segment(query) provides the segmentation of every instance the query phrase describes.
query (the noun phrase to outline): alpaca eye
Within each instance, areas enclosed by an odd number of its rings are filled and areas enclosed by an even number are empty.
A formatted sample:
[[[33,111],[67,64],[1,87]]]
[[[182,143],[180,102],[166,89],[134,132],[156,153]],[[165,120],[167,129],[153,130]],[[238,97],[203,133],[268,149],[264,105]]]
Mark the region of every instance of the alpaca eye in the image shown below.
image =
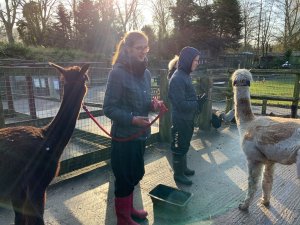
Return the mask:
[[[85,74],[84,76],[84,80],[87,81],[89,81],[89,77]]]

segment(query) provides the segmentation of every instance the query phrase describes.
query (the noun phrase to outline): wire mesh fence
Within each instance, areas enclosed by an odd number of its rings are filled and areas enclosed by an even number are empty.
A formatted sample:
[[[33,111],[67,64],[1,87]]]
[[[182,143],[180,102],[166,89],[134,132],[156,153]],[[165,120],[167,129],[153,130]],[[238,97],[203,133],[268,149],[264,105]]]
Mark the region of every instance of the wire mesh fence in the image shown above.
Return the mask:
[[[40,127],[50,123],[57,113],[60,107],[63,94],[63,85],[60,80],[60,76],[56,70],[51,67],[44,66],[38,67],[18,66],[20,67],[0,67],[0,127],[18,126],[29,125]],[[297,113],[299,96],[299,77],[300,71],[277,71],[260,70],[258,71],[252,71],[253,79],[250,89],[254,114],[272,114],[281,116],[290,115],[292,110]],[[64,152],[61,159],[61,174],[87,166],[110,158],[110,137],[103,132],[88,116],[82,108],[73,135]],[[231,72],[227,69],[197,71],[192,76],[193,80],[198,93],[202,92],[204,87],[201,86],[201,78],[206,76],[210,78],[212,86],[207,89],[210,93],[210,97],[211,103],[209,107],[220,111],[224,111],[228,108],[228,104],[232,104],[232,93],[230,80]],[[108,118],[104,116],[102,108],[107,79],[110,68],[94,66],[90,67],[89,74],[88,91],[84,99],[84,103],[88,108],[99,123],[109,132],[111,126],[111,122]],[[166,95],[167,91],[161,88],[167,88],[167,69],[150,69],[152,75],[152,95],[167,100],[167,96],[162,96],[162,92]],[[152,127],[152,134],[148,144],[157,139],[160,129],[158,121]],[[164,87],[160,86],[163,77],[166,83]],[[152,112],[149,119],[153,119],[157,114]],[[168,132],[168,125],[165,130]]]
[[[63,86],[57,71],[51,67],[40,67],[32,68],[28,67],[20,68],[2,67],[0,70],[0,121],[2,120],[2,126],[0,122],[1,127],[18,126],[29,125],[41,127],[49,123],[56,115],[60,107],[63,94]],[[71,139],[65,149],[61,159],[61,173],[67,172],[87,166],[110,158],[110,137],[105,134],[88,116],[82,108]],[[88,91],[84,99],[84,103],[99,123],[109,132],[111,126],[111,122],[108,118],[104,116],[102,108],[107,79],[110,68],[90,67],[89,74]],[[157,80],[154,76],[152,94],[155,95],[159,94]],[[160,128],[157,121],[153,126],[152,133],[157,134]],[[157,114],[151,114],[149,118],[154,118]]]

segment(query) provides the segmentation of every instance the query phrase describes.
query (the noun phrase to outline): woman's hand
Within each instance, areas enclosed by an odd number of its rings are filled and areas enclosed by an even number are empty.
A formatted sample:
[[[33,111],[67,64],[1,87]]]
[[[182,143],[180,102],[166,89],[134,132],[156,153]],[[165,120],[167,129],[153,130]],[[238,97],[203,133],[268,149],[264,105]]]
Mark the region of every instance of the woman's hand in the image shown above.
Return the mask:
[[[134,116],[132,120],[132,124],[137,126],[144,127],[148,126],[150,123],[149,118],[147,117],[138,116]]]
[[[197,96],[198,110],[201,112],[202,109],[204,104],[207,100],[208,99],[206,93],[205,93],[201,96]]]
[[[152,110],[155,111],[160,111],[164,112],[168,111],[168,110],[163,101],[161,100],[159,100],[155,97],[153,98],[151,104],[152,102]]]

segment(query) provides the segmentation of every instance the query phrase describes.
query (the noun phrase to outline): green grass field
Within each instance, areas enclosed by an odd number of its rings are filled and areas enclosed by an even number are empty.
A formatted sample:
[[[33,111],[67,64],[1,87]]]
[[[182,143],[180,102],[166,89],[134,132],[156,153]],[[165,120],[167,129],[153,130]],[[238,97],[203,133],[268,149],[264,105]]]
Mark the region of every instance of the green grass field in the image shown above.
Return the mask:
[[[251,94],[253,94],[261,96],[272,96],[289,97],[293,97],[294,87],[294,81],[291,79],[287,79],[285,80],[269,80],[262,82],[252,82],[251,85],[250,90]],[[291,102],[285,101],[268,100],[268,105],[276,105],[287,106],[291,105]],[[258,100],[252,99],[252,103],[256,104],[255,103],[259,104],[263,101],[262,100]]]

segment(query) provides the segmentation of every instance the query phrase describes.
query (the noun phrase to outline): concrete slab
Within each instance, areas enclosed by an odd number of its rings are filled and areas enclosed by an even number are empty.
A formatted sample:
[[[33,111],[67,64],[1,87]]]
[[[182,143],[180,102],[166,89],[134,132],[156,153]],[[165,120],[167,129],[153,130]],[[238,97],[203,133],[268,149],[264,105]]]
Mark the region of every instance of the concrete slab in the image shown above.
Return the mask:
[[[148,220],[138,222],[143,225],[149,224],[158,225],[210,225],[237,224],[254,225],[259,224],[263,225],[276,224],[300,224],[300,206],[299,202],[300,194],[299,182],[296,178],[296,169],[294,165],[290,166],[275,165],[275,178],[270,209],[260,205],[258,200],[261,194],[261,188],[259,186],[255,201],[251,206],[248,213],[239,211],[237,207],[244,197],[247,186],[247,166],[244,154],[240,148],[237,128],[233,123],[209,132],[195,131],[188,156],[189,166],[196,170],[196,175],[190,178],[195,182],[191,187],[178,185],[174,182],[171,164],[171,156],[168,144],[162,143],[153,145],[146,150],[145,161],[146,174],[134,193],[135,199],[135,206],[138,208],[143,206],[149,213]],[[116,225],[113,197],[114,185],[113,187],[114,178],[110,168],[109,162],[103,162],[86,169],[72,173],[56,179],[47,191],[47,201],[45,213],[46,225]],[[163,184],[193,193],[192,199],[184,209],[175,211],[168,208],[154,206],[148,194],[157,184]],[[0,208],[0,225],[13,224],[13,213],[8,205],[4,208]]]

